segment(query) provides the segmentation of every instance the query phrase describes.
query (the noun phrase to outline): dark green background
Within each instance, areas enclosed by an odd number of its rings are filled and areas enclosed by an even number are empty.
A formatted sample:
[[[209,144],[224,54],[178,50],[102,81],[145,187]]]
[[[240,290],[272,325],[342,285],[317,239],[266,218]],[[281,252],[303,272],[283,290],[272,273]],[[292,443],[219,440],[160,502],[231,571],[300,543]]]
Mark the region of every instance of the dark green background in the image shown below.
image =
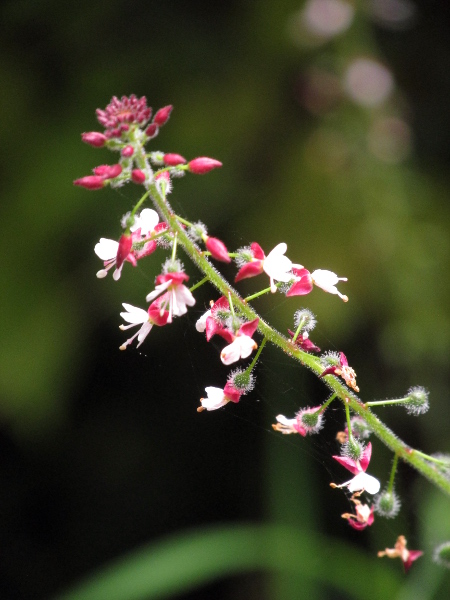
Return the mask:
[[[327,485],[347,476],[329,457],[338,450],[333,438],[345,418],[338,407],[331,409],[324,434],[313,439],[292,439],[273,434],[269,426],[279,412],[291,417],[300,406],[320,404],[328,394],[323,385],[269,347],[262,356],[256,389],[238,405],[213,413],[195,413],[206,385],[223,385],[228,371],[218,362],[220,343],[207,345],[193,325],[214,294],[205,287],[198,291],[196,308],[169,328],[153,331],[140,350],[117,351],[125,336],[117,329],[122,301],[141,306],[160,268],[161,255],[156,254],[134,270],[127,267],[119,283],[94,278],[100,264],[92,249],[100,237],[118,237],[120,216],[140,197],[137,186],[91,193],[71,186],[73,180],[115,157],[81,144],[79,133],[96,129],[95,107],[105,108],[112,95],[144,94],[155,109],[170,103],[175,110],[151,148],[180,153],[189,158],[205,154],[223,161],[223,168],[201,178],[190,176],[176,182],[171,204],[185,218],[202,221],[232,249],[257,240],[267,250],[285,240],[290,258],[312,269],[328,268],[350,279],[339,288],[350,297],[348,305],[318,289],[304,299],[263,298],[255,302],[256,309],[282,331],[292,326],[293,311],[306,304],[317,316],[319,324],[312,338],[324,350],[343,350],[356,370],[363,400],[402,396],[412,384],[430,389],[431,412],[421,418],[409,417],[398,408],[378,412],[406,442],[427,452],[450,451],[448,395],[449,315],[448,306],[450,111],[450,11],[446,2],[415,2],[415,18],[406,30],[374,24],[365,2],[358,2],[355,20],[348,31],[320,46],[302,46],[291,42],[292,19],[303,3],[290,0],[247,2],[62,2],[25,0],[3,3],[0,54],[2,281],[0,383],[0,597],[7,600],[48,598],[98,567],[140,545],[208,524],[277,523],[341,539],[371,558],[401,533],[426,553],[411,572],[403,597],[413,598],[414,581],[421,580],[420,599],[445,597],[450,583],[431,562],[432,547],[450,537],[449,500],[401,465],[397,488],[404,506],[396,521],[377,520],[369,532],[353,532],[339,515],[351,508],[344,496]],[[379,59],[392,71],[397,86],[389,100],[373,109],[359,106],[342,93],[312,114],[302,100],[310,69],[324,70],[340,80],[348,62],[359,55]],[[179,598],[347,598],[328,585],[310,582],[299,561],[298,573],[283,578],[252,573],[210,584]],[[367,133],[377,117],[403,117],[412,127],[412,152],[403,162],[391,163],[377,159],[367,146]],[[391,458],[375,440],[371,472],[386,482]],[[323,551],[316,556],[322,569],[339,565],[343,555]],[[262,282],[256,279],[242,284],[243,293],[256,291]],[[401,565],[386,561],[386,571],[401,573]],[[348,579],[360,566],[343,562]],[[187,265],[194,283],[198,273]],[[367,583],[374,599],[381,595]]]

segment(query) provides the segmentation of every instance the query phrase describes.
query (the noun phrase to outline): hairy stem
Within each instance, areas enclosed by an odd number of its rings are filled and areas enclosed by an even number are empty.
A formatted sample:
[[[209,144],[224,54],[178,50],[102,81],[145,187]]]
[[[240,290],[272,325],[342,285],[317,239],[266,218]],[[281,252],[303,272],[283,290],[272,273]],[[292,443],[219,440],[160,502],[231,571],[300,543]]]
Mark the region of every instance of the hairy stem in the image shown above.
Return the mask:
[[[222,296],[231,297],[233,305],[250,321],[259,318],[258,331],[269,341],[279,347],[282,351],[319,376],[325,370],[319,358],[303,351],[260,317],[255,311],[223,277],[203,254],[199,247],[190,239],[181,226],[169,205],[160,194],[154,182],[149,185],[149,192],[155,206],[172,230],[177,235],[179,244],[203,274],[218,291]],[[356,414],[362,418],[373,432],[394,454],[413,467],[443,491],[450,496],[450,481],[421,455],[401,440],[351,391],[336,376],[328,375],[321,379],[328,388],[345,404]]]

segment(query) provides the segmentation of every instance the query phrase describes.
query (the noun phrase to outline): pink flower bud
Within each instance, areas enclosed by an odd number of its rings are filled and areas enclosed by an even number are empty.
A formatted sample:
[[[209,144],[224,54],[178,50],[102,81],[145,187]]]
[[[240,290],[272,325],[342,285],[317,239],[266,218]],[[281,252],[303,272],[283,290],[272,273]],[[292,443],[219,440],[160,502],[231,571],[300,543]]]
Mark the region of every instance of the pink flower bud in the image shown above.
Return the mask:
[[[88,132],[82,134],[82,141],[94,147],[103,147],[106,141],[107,141],[107,137],[103,134],[99,132]]]
[[[139,185],[143,184],[145,182],[146,178],[145,174],[142,170],[138,169],[134,169],[131,173],[131,178],[133,182]]]
[[[154,117],[153,122],[154,123],[155,123],[159,126],[163,126],[168,120],[170,115],[173,108],[173,106],[172,105],[168,105],[158,110]]]
[[[184,164],[187,162],[185,158],[179,154],[169,153],[170,154],[165,154],[163,157],[163,161],[165,165],[170,166],[176,166],[180,164]]]
[[[155,123],[151,123],[147,128],[145,132],[146,134],[150,139],[156,136],[159,130],[158,125]]]
[[[93,175],[91,176],[86,176],[76,180],[72,184],[83,187],[90,190],[96,190],[100,189],[104,187],[104,178],[100,176]]]
[[[190,161],[188,164],[189,171],[195,174],[204,174],[210,171],[215,168],[221,167],[222,163],[214,159],[206,157],[199,157]]]
[[[123,263],[128,256],[131,250],[132,246],[132,236],[123,234],[120,238],[116,258],[116,269],[120,269]]]
[[[228,254],[228,251],[224,243],[220,240],[216,238],[212,237],[208,237],[205,241],[206,248],[211,254],[211,256],[217,260],[222,261],[228,263],[232,261]]]
[[[105,179],[111,179],[116,177],[120,175],[122,171],[122,168],[120,164],[113,165],[101,165],[93,169],[94,175],[102,177]]]
[[[132,157],[134,153],[134,149],[133,146],[129,145],[127,146],[126,146],[122,149],[121,154],[124,158],[128,158]]]

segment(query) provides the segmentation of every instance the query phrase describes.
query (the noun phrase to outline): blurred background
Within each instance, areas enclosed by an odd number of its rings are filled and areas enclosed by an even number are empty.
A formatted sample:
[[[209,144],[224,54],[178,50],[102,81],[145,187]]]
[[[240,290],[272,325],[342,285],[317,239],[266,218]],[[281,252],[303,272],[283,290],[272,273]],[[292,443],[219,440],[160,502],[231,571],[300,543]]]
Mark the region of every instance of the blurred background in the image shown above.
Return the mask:
[[[356,371],[363,401],[403,396],[411,385],[424,385],[430,392],[431,411],[418,419],[394,408],[376,411],[404,441],[426,452],[450,452],[448,387],[449,317],[448,292],[450,157],[450,4],[420,0],[272,0],[220,2],[83,1],[67,4],[51,0],[9,0],[1,8],[0,64],[2,280],[0,383],[0,599],[54,599],[73,587],[72,598],[286,599],[395,598],[445,598],[450,591],[449,575],[431,561],[434,546],[450,539],[449,499],[401,464],[396,487],[404,508],[394,521],[378,519],[368,531],[356,532],[339,516],[352,508],[344,493],[329,488],[329,481],[344,481],[348,476],[330,457],[339,450],[334,435],[343,428],[344,414],[338,405],[329,411],[324,435],[300,439],[274,434],[270,426],[279,412],[291,418],[300,407],[317,405],[327,398],[327,389],[307,372],[270,347],[261,356],[255,390],[240,403],[209,414],[195,412],[206,385],[223,386],[228,372],[218,359],[221,342],[208,344],[195,330],[195,321],[216,295],[204,285],[196,294],[197,306],[170,328],[154,330],[140,349],[117,350],[126,335],[119,331],[121,302],[142,306],[163,260],[159,252],[124,272],[120,282],[94,277],[100,265],[92,249],[100,237],[118,238],[120,217],[140,198],[137,186],[94,192],[72,187],[72,181],[116,156],[80,143],[80,133],[99,129],[94,109],[105,107],[113,95],[145,95],[154,109],[173,103],[172,117],[148,149],[221,159],[224,167],[202,178],[191,176],[177,181],[170,202],[186,219],[203,221],[232,250],[257,240],[266,251],[285,240],[290,258],[312,270],[323,267],[349,279],[339,289],[350,297],[348,304],[317,289],[305,298],[264,297],[255,301],[255,308],[279,330],[291,329],[294,310],[307,305],[319,319],[312,340],[324,350],[343,350]],[[149,549],[149,561],[162,556],[162,545],[196,537],[202,550],[173,557],[159,591],[144,588],[139,592],[77,592],[76,582],[137,549]],[[400,563],[376,558],[376,551],[393,545],[399,533],[425,554],[404,579]],[[375,439],[371,473],[386,482],[393,458]],[[161,573],[150,561],[134,573],[152,583]],[[225,561],[224,545],[207,532],[224,532],[236,564]],[[244,295],[261,289],[261,279],[241,283]],[[218,564],[209,574],[201,568],[214,558]],[[255,549],[265,555],[266,567],[254,559]],[[186,263],[193,284],[201,277]],[[289,562],[279,559],[289,547]]]

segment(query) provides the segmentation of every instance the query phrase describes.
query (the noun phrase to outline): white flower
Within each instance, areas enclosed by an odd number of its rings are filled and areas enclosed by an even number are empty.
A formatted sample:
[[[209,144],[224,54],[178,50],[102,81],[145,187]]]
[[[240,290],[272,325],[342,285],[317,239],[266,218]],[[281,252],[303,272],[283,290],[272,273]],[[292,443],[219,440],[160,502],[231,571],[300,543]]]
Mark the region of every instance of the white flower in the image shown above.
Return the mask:
[[[283,415],[276,415],[277,424],[273,425],[272,426],[274,430],[280,432],[284,434],[289,434],[298,433],[298,429],[295,429],[294,425],[298,425],[297,418],[289,419]]]
[[[233,363],[241,359],[246,358],[257,348],[257,343],[250,337],[244,334],[237,335],[233,342],[224,348],[221,352],[220,356],[223,364],[228,365]]]
[[[155,290],[146,296],[146,300],[150,302],[167,290],[169,301],[169,316],[167,322],[171,324],[173,316],[183,316],[187,311],[187,306],[195,306],[195,299],[190,291],[180,280],[180,275],[185,275],[182,273],[175,273],[161,276],[158,276],[157,281],[161,278],[163,279],[167,277],[167,280],[155,286]]]
[[[293,278],[291,271],[292,267],[292,262],[284,255],[287,249],[286,243],[280,243],[263,259],[263,269],[270,278],[271,293],[275,293],[277,289],[274,282],[279,281],[287,283]]]
[[[339,281],[347,281],[347,278],[340,278],[334,273],[330,271],[326,270],[319,269],[314,271],[311,275],[314,284],[321,288],[325,291],[329,293],[338,295],[344,302],[348,302],[348,297],[342,294],[337,290],[336,285]]]
[[[119,348],[124,351],[128,345],[137,337],[138,342],[137,347],[141,345],[153,327],[153,323],[150,322],[148,312],[144,310],[123,302],[123,306],[127,312],[120,313],[121,317],[131,325],[121,325],[119,328],[123,331],[140,324],[142,325],[138,332],[136,333],[123,344]]]
[[[207,394],[207,398],[203,398],[199,401],[201,401],[202,408],[209,411],[218,409],[227,404],[231,400],[224,394],[224,390],[220,388],[210,386],[205,388]]]

